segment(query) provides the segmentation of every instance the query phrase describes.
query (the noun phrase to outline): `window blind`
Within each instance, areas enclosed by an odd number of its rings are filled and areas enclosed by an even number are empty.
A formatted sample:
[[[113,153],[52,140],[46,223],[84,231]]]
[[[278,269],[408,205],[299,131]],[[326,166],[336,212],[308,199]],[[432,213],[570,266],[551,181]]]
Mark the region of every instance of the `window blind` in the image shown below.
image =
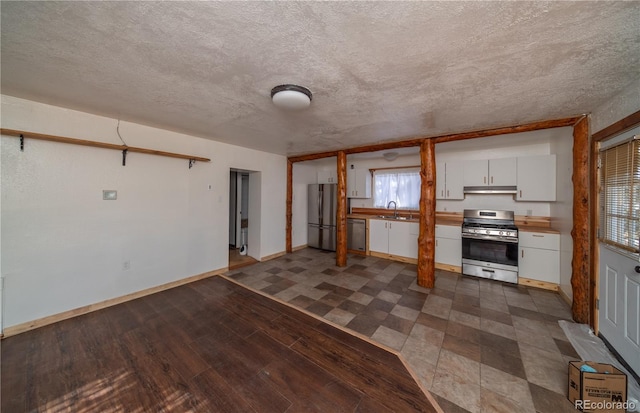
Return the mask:
[[[604,150],[600,153],[601,171],[601,190],[600,194],[601,218],[601,226],[602,230],[600,240],[605,243],[634,252],[639,252],[640,226],[640,140],[632,138],[632,140]]]

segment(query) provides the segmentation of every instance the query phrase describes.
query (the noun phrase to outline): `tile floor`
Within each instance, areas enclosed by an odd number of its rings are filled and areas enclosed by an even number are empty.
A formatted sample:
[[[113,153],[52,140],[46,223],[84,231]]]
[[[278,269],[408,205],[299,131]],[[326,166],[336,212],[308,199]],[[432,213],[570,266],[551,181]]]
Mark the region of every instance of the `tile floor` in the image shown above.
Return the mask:
[[[227,275],[241,283],[269,294],[400,351],[424,385],[437,399],[445,412],[532,412],[551,413],[576,411],[566,398],[567,384],[567,362],[579,358],[558,324],[559,319],[571,319],[569,307],[557,293],[468,277],[445,271],[437,271],[435,289],[426,289],[416,285],[416,266],[374,257],[349,255],[347,267],[336,267],[334,253],[307,248],[279,258],[231,271]]]

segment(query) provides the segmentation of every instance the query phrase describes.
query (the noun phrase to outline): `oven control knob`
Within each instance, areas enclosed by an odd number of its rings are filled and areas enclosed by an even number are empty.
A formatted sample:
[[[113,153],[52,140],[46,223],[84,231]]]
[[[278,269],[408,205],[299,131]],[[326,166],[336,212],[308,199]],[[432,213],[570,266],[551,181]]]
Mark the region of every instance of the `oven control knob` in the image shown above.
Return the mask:
[[[505,235],[504,234],[504,231],[500,231],[499,234],[501,236]]]
[[[486,230],[486,234],[490,234],[490,230]]]

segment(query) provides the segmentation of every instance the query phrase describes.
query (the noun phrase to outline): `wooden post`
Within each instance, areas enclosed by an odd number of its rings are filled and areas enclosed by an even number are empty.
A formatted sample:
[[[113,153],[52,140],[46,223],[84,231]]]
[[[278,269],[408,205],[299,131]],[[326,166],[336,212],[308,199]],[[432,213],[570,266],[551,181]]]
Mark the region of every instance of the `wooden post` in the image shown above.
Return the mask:
[[[336,216],[337,232],[336,265],[342,267],[347,266],[347,247],[346,220],[347,210],[346,187],[346,153],[343,151],[339,151],[337,155],[337,176],[338,180],[337,191],[337,211]]]
[[[293,186],[292,182],[293,168],[293,164],[289,159],[287,162],[287,179],[286,210],[286,252],[291,254],[292,250],[292,200]]]
[[[584,117],[574,125],[573,134],[574,141],[573,148],[573,174],[572,179],[574,192],[573,199],[573,227],[571,233],[573,240],[572,272],[571,281],[573,294],[572,311],[572,317],[576,322],[590,324],[590,284],[591,276],[590,271],[589,206],[589,155],[590,151],[589,140],[589,128],[588,117]]]
[[[433,288],[435,281],[435,236],[436,180],[435,141],[427,139],[422,142],[420,148],[421,170],[420,169],[421,183],[420,212],[419,228],[418,249],[417,284],[426,288]]]

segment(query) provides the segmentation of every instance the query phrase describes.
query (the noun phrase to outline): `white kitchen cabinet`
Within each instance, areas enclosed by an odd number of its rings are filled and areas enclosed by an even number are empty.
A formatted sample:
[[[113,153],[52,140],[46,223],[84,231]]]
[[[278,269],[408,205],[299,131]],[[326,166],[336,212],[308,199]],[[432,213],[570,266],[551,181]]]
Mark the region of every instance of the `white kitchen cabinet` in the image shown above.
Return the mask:
[[[371,172],[367,169],[349,169],[347,173],[347,198],[371,198]]]
[[[517,158],[500,158],[502,159],[480,160],[470,160],[464,161],[463,176],[463,186],[513,186],[517,185]]]
[[[450,161],[437,163],[436,176],[436,199],[464,200],[463,185],[463,172],[464,162],[458,161]]]
[[[556,201],[556,155],[541,155],[535,156],[521,157],[517,159],[517,190],[516,201]]]
[[[417,259],[418,251],[418,247],[417,243],[419,228],[419,224],[415,222],[406,222],[394,220],[383,220],[369,219],[369,251],[401,257]]]
[[[413,222],[389,221],[389,254],[392,255],[417,259],[418,255],[418,240],[419,224]]]
[[[461,226],[437,225],[435,227],[435,262],[437,263],[449,265],[457,267],[461,267],[462,246],[461,235]]]
[[[560,255],[559,251],[560,247],[560,238],[559,234],[551,233],[540,233],[519,231],[519,254],[518,267],[519,277],[531,279],[556,284],[560,284]]]
[[[369,249],[370,251],[388,254],[389,248],[388,225],[388,221],[383,220],[369,219]]]
[[[317,178],[318,184],[330,184],[337,183],[337,172],[333,170],[322,170],[317,172]]]

